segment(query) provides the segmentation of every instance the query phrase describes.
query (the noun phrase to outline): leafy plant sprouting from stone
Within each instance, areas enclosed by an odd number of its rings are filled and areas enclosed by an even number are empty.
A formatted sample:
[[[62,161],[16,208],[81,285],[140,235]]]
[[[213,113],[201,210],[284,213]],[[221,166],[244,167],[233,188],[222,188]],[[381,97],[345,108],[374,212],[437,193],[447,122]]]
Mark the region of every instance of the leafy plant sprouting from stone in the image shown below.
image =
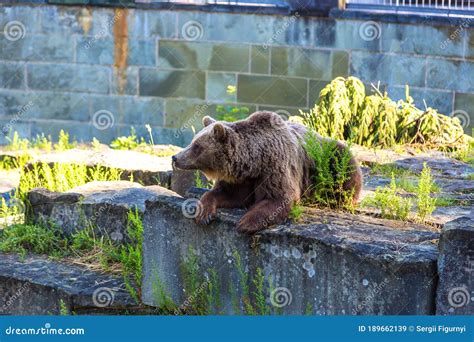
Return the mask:
[[[415,107],[407,85],[406,92],[406,99],[395,102],[388,97],[387,93],[383,93],[374,85],[375,95],[366,96],[364,84],[358,79],[354,77],[338,77],[326,86],[319,94],[319,101],[309,113],[302,112],[305,124],[320,134],[335,139],[344,140],[370,147],[391,147],[397,144],[420,144],[424,147],[446,150],[458,150],[466,149],[471,138],[464,134],[463,129],[458,119],[440,115],[435,109],[429,108],[422,110]]]
[[[289,218],[296,222],[300,220],[304,212],[304,208],[303,206],[298,204],[294,204],[291,208],[289,215]]]
[[[136,149],[140,147],[145,147],[148,145],[143,137],[139,138],[138,137],[136,133],[135,127],[131,127],[129,136],[121,136],[115,139],[110,143],[110,147],[114,149],[121,150],[132,150]]]
[[[181,264],[181,273],[185,290],[187,296],[186,305],[177,311],[181,314],[195,314],[199,315],[222,314],[221,284],[216,269],[209,269],[203,274],[199,266],[199,259],[194,249],[190,247],[187,255],[183,260]],[[267,285],[262,268],[257,268],[254,278],[250,279],[247,271],[243,268],[242,260],[238,252],[234,252],[233,256],[236,272],[238,276],[238,284],[234,284],[230,279],[228,288],[235,313],[251,315],[267,315],[271,313],[271,309],[267,303],[267,299],[271,291],[271,284]]]
[[[353,170],[350,164],[351,156],[348,148],[343,150],[338,148],[336,141],[327,139],[319,140],[314,130],[309,130],[304,139],[303,146],[310,157],[314,160],[316,170],[314,174],[315,179],[313,188],[307,190],[311,193],[310,202],[333,208],[342,208],[354,211],[353,196],[353,192],[348,190],[344,190],[344,184],[348,181]]]
[[[432,179],[431,172],[430,168],[424,163],[423,167],[418,184],[417,193],[417,213],[418,217],[422,222],[425,221],[426,217],[430,216],[435,209],[436,202],[436,198],[432,198],[431,195],[435,186],[435,184]]]
[[[398,189],[396,183],[394,175],[392,175],[391,183],[389,187],[378,187],[375,192],[374,196],[364,199],[363,204],[365,206],[374,207],[380,210],[382,218],[402,220],[406,220],[410,212],[412,206],[412,202],[410,198],[405,198],[397,194]]]
[[[412,199],[403,197],[397,194],[402,188],[398,185],[401,181],[397,181],[393,173],[391,183],[389,187],[378,187],[375,192],[375,195],[364,199],[363,206],[374,207],[380,210],[383,218],[406,220],[413,205]],[[427,217],[429,217],[436,208],[437,199],[431,196],[432,193],[439,191],[439,187],[433,182],[430,168],[424,163],[417,185],[410,185],[410,187],[404,187],[404,190],[412,190],[416,196],[417,220],[421,222],[425,222]]]

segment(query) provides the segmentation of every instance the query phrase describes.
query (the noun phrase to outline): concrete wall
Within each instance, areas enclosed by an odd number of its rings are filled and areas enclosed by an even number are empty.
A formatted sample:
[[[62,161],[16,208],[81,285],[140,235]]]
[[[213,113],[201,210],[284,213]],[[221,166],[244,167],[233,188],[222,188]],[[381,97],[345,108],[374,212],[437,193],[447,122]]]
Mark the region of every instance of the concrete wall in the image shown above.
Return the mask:
[[[94,135],[106,143],[119,134],[128,134],[132,124],[141,135],[146,135],[145,123],[153,127],[155,143],[174,143],[180,145],[187,143],[192,135],[190,127],[200,128],[200,117],[206,114],[215,114],[219,105],[247,106],[250,111],[268,108],[287,115],[312,107],[321,88],[336,76],[356,75],[368,84],[380,81],[394,99],[404,97],[404,84],[409,84],[417,103],[423,107],[423,101],[449,115],[459,115],[469,133],[474,125],[474,30],[468,22],[450,26],[413,25],[356,20],[310,17],[157,10],[80,7],[5,5],[0,10],[0,129],[5,132],[12,129],[30,137],[40,133],[56,135],[61,128],[71,132],[79,140],[90,140]],[[229,85],[237,88],[231,95],[225,91]],[[0,143],[5,143],[5,136],[0,133]]]

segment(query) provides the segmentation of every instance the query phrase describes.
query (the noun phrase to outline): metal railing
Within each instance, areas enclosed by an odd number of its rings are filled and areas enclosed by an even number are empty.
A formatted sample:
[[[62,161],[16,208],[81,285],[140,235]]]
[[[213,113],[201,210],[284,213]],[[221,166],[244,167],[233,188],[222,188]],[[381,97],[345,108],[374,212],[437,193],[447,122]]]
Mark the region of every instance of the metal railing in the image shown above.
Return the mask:
[[[461,13],[474,14],[474,0],[346,0],[346,8],[370,8],[386,10],[390,10],[394,9],[398,11],[425,12],[439,12],[443,13],[450,12],[454,13],[458,12]]]

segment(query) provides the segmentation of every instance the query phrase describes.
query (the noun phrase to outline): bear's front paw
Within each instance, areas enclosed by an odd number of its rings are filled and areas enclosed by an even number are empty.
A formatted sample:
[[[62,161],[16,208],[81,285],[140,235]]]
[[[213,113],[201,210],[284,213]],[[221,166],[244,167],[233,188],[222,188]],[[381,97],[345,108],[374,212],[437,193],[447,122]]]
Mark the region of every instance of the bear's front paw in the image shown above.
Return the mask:
[[[217,213],[217,209],[215,205],[209,204],[202,204],[197,214],[195,219],[197,223],[203,225],[207,225],[211,223],[215,218]]]
[[[266,228],[265,220],[257,213],[258,214],[248,213],[242,217],[237,224],[237,231],[241,233],[251,234],[255,234],[257,232]]]

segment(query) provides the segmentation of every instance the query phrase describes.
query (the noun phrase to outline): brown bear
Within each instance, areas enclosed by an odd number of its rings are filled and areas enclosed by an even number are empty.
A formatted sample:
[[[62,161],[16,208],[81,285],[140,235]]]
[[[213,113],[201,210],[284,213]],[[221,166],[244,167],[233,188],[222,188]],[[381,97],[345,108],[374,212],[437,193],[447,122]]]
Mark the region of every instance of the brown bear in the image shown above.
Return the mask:
[[[301,143],[308,129],[300,124],[284,121],[277,113],[262,111],[251,114],[247,119],[231,123],[216,121],[208,116],[203,118],[204,128],[195,136],[190,145],[171,158],[175,168],[189,170],[201,170],[207,178],[215,181],[215,187],[201,197],[201,206],[197,212],[196,221],[201,224],[209,224],[215,216],[218,208],[249,208],[238,223],[237,228],[239,232],[254,233],[271,225],[283,223],[287,218],[293,204],[299,202],[311,187],[315,170],[314,160],[309,157]],[[351,190],[355,201],[359,198],[362,182],[362,173],[355,159],[351,156],[350,163],[352,171],[350,177],[344,184],[344,189]],[[340,150],[348,149],[341,143],[336,144]]]

